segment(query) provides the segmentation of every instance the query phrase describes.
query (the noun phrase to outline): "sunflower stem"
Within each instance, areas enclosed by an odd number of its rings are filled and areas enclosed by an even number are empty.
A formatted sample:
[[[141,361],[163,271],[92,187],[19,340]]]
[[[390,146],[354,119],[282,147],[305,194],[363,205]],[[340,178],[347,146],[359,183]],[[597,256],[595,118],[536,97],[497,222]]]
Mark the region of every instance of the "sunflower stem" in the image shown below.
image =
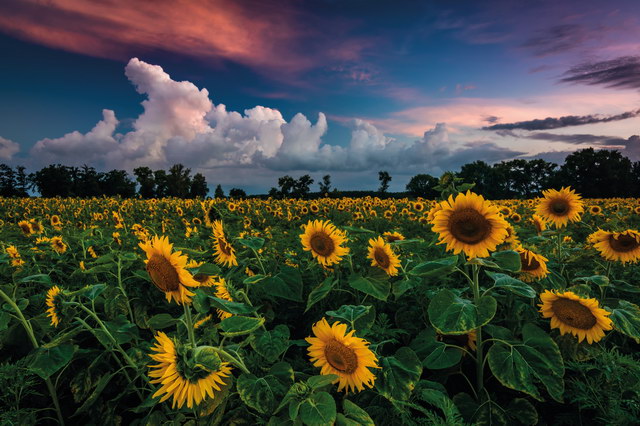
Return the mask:
[[[262,271],[263,275],[266,275],[266,271],[263,264],[260,256],[258,252],[253,248],[251,248],[257,260]]]
[[[482,392],[484,384],[483,375],[484,369],[483,350],[482,331],[482,327],[476,327],[476,377],[477,381],[476,386],[476,394],[478,395]],[[472,280],[471,285],[474,297],[474,302],[477,308],[479,304],[480,296],[479,278],[480,266],[476,264],[472,264],[473,279]]]
[[[250,372],[242,360],[233,356],[223,349],[214,347],[211,347],[220,357],[225,359],[238,367],[242,372],[247,374],[251,374]]]
[[[118,286],[120,290],[126,301],[127,307],[129,314],[131,322],[135,325],[135,320],[133,311],[128,297],[123,285],[122,274],[122,268],[121,259],[118,255],[117,272],[117,278]]]
[[[36,338],[32,327],[28,320],[27,321],[20,309],[16,304],[13,299],[8,296],[4,291],[0,289],[0,296],[11,306],[18,316],[23,327],[27,333],[35,350],[38,349],[39,345]],[[64,421],[58,399],[56,390],[50,378],[45,379],[45,383],[51,396],[56,412],[59,424],[64,426]]]
[[[186,303],[183,304],[184,308],[185,316],[187,324],[187,328],[189,339],[190,342],[193,348],[197,347],[193,325],[190,309],[190,306]]]

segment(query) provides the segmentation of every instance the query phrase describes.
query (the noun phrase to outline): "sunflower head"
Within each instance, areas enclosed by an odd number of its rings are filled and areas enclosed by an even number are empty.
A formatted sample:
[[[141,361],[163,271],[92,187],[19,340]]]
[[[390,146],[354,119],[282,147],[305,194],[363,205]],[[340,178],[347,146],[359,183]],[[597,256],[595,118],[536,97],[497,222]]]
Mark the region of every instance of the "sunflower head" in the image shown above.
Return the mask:
[[[325,318],[312,326],[314,337],[309,337],[305,340],[310,344],[308,351],[311,361],[315,367],[321,367],[321,375],[335,375],[339,377],[332,383],[339,383],[338,391],[362,391],[366,386],[372,388],[376,377],[368,368],[379,368],[375,354],[368,347],[368,342],[354,335],[355,331],[346,332],[347,326],[339,322],[329,325]]]
[[[584,211],[583,202],[580,195],[576,193],[568,187],[564,187],[559,191],[552,189],[543,191],[544,198],[541,199],[536,208],[536,213],[541,216],[546,220],[554,224],[555,227],[560,228],[566,226],[568,222],[576,222],[581,220],[581,215]]]
[[[460,193],[455,198],[451,195],[447,201],[441,203],[441,210],[435,213],[433,224],[433,231],[439,234],[439,244],[447,244],[447,250],[453,250],[455,255],[463,251],[470,258],[489,256],[489,251],[494,251],[498,245],[502,243],[507,236],[508,223],[503,219],[496,206],[487,201],[481,196],[469,191],[465,194]]]
[[[384,232],[383,235],[386,238],[387,242],[392,243],[390,242],[405,240],[405,238],[401,233],[397,232]]]
[[[189,408],[199,405],[203,400],[216,398],[230,383],[229,377],[232,370],[229,363],[221,361],[215,349],[210,347],[204,347],[192,348],[177,344],[164,333],[160,331],[156,336],[156,343],[151,349],[154,353],[149,354],[150,358],[158,364],[148,365],[151,369],[149,373],[150,383],[162,385],[152,397],[161,396],[160,403],[172,397],[172,408],[182,408],[185,404]]]
[[[629,262],[634,263],[640,260],[640,231],[628,229],[622,232],[610,232],[599,230],[589,236],[588,239],[600,253],[603,258],[612,261],[619,261],[623,263]]]
[[[168,238],[155,236],[151,240],[138,244],[145,252],[147,259],[145,260],[146,268],[151,280],[158,289],[164,292],[166,297],[169,302],[173,299],[179,304],[191,302],[191,297],[195,294],[190,292],[187,287],[198,287],[199,283],[194,279],[190,272],[185,269],[188,259],[180,251],[176,252],[172,251],[173,245],[169,243]]]
[[[598,301],[593,298],[582,298],[576,294],[570,291],[560,292],[546,290],[540,296],[543,303],[539,305],[543,318],[551,318],[551,328],[558,328],[561,335],[569,333],[579,338],[579,343],[586,339],[589,344],[597,342],[603,338],[605,334],[604,331],[612,329],[612,320],[608,318],[611,313],[599,307]]]
[[[346,240],[346,236],[333,225],[330,221],[314,220],[307,223],[304,227],[304,233],[300,235],[304,251],[311,251],[312,255],[324,266],[329,266],[338,263],[342,260],[342,256],[346,255],[349,251],[349,247],[341,247]]]
[[[222,222],[218,220],[213,223],[213,231],[214,235],[213,237],[215,262],[229,267],[238,265],[237,259],[235,254],[235,250],[226,238],[223,227]]]
[[[532,219],[531,219],[536,229],[537,234],[539,235],[542,231],[546,230],[546,222],[541,216],[533,214]]]
[[[33,230],[29,222],[25,220],[23,220],[18,222],[18,226],[21,230],[25,236],[30,236],[33,232]]]
[[[62,254],[62,253],[66,252],[68,246],[63,241],[61,236],[55,236],[50,239],[50,243],[52,248],[58,253]]]
[[[47,316],[51,318],[51,325],[57,327],[61,320],[61,314],[62,302],[63,290],[57,286],[53,286],[47,293],[46,299],[47,311]]]
[[[519,253],[521,262],[521,279],[526,282],[530,282],[544,278],[549,273],[546,264],[548,259],[541,255],[520,247],[515,250]]]
[[[382,237],[377,237],[377,239],[369,239],[368,257],[371,261],[371,266],[375,266],[380,268],[386,272],[389,276],[393,276],[397,275],[400,264],[398,256],[393,253],[391,246],[382,239]]]

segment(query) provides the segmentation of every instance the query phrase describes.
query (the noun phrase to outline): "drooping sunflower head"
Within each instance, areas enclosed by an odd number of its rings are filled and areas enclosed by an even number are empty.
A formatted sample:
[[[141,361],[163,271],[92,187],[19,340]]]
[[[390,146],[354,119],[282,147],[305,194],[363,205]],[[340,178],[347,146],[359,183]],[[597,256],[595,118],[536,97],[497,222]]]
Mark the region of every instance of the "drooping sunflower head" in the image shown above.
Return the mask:
[[[522,218],[520,214],[516,213],[514,213],[508,218],[511,218],[509,219],[515,223],[517,223],[521,222]]]
[[[228,290],[226,282],[224,278],[220,278],[214,282],[216,289],[215,296],[221,299],[226,300],[233,302],[233,298],[231,296]],[[217,308],[217,314],[220,320],[223,320],[232,316],[232,314],[228,312],[222,310]]]
[[[150,366],[149,376],[152,384],[161,384],[160,388],[154,393],[153,398],[162,395],[160,403],[172,397],[172,408],[182,408],[185,404],[189,409],[199,405],[203,400],[215,398],[229,383],[231,368],[228,362],[222,362],[215,352],[208,347],[190,348],[178,345],[163,332],[159,332],[155,337],[156,343],[150,348],[154,353],[149,354],[150,358],[158,363]]]
[[[51,318],[51,325],[57,327],[61,320],[61,306],[62,300],[63,290],[57,286],[54,286],[48,290],[46,298],[47,311],[47,316]]]
[[[593,298],[582,298],[576,294],[570,291],[560,292],[546,290],[540,296],[543,303],[539,305],[543,318],[551,318],[551,328],[559,328],[561,335],[570,333],[578,338],[581,343],[585,338],[589,344],[597,342],[603,338],[605,334],[604,331],[612,329],[612,320],[608,318],[611,313],[599,307],[598,301]]]
[[[214,235],[213,239],[214,245],[214,252],[215,262],[229,267],[238,265],[237,258],[235,254],[235,250],[229,242],[225,236],[223,231],[216,232],[216,228],[214,224]]]
[[[549,273],[546,264],[548,259],[541,255],[520,247],[515,250],[519,253],[521,262],[521,273],[520,278],[526,282],[530,282],[544,278]]]
[[[50,219],[51,226],[55,227],[53,228],[58,228],[62,226],[62,223],[60,217],[57,215],[52,215]]]
[[[185,269],[188,260],[186,255],[179,251],[173,253],[173,244],[171,244],[166,236],[160,237],[156,236],[145,242],[138,243],[140,247],[144,250],[147,256],[145,260],[146,268],[151,280],[158,289],[164,292],[168,303],[173,299],[177,304],[190,303],[194,293],[188,290],[188,287],[198,287],[199,283],[194,279],[190,272]]]
[[[204,214],[205,223],[208,227],[212,227],[215,221],[219,221],[221,218],[220,214],[217,208],[213,202],[206,203],[202,202],[202,207]]]
[[[379,368],[375,354],[368,347],[369,342],[355,336],[355,331],[346,332],[347,326],[339,322],[329,325],[324,317],[322,320],[313,325],[312,330],[315,337],[309,337],[305,339],[310,345],[307,349],[312,363],[316,367],[321,367],[321,375],[328,375],[333,374],[339,376],[333,383],[339,383],[338,391],[345,389],[346,392],[364,390],[365,386],[372,388],[376,377],[368,368]]]
[[[472,330],[467,333],[459,335],[444,335],[436,332],[436,339],[447,344],[455,345],[464,348],[474,351],[477,349],[477,335],[476,330]]]
[[[447,244],[447,250],[453,250],[455,255],[463,251],[470,258],[485,257],[506,239],[508,224],[500,214],[496,206],[487,201],[481,196],[469,191],[465,194],[459,193],[455,199],[451,195],[446,202],[441,203],[442,209],[436,213],[433,222],[433,231],[439,234],[439,244]]]
[[[543,218],[538,215],[533,214],[532,219],[531,219],[538,235],[547,228],[546,226],[546,222]]]
[[[613,261],[619,261],[623,263],[631,262],[634,263],[640,260],[640,232],[629,229],[622,232],[610,232],[599,230],[589,236],[588,239],[600,253],[603,258]]]
[[[63,241],[61,236],[55,236],[50,239],[50,243],[52,248],[58,253],[61,254],[65,252],[66,252],[68,246]]]
[[[304,227],[304,233],[300,235],[304,251],[311,251],[312,255],[324,266],[330,266],[340,262],[343,256],[349,252],[349,248],[341,246],[346,240],[346,236],[333,225],[330,221],[314,220],[307,223]]]
[[[32,234],[33,232],[32,228],[29,223],[28,221],[24,220],[18,222],[18,226],[26,237]]]
[[[389,276],[393,276],[397,275],[400,264],[399,258],[392,250],[390,245],[383,240],[381,236],[376,238],[369,239],[368,257],[371,261],[371,266],[375,266],[380,268],[386,272]]]
[[[401,233],[397,232],[384,232],[383,235],[386,238],[387,242],[392,243],[390,242],[405,240],[405,238]]]
[[[564,187],[559,191],[552,189],[543,191],[544,198],[540,200],[536,208],[536,214],[540,215],[546,220],[554,224],[556,228],[564,227],[570,222],[576,222],[581,220],[581,215],[584,211],[583,202],[580,195],[576,193],[568,187]]]
[[[44,230],[44,228],[41,222],[40,222],[35,219],[31,219],[31,220],[29,223],[30,226],[33,233],[39,234],[43,232]]]

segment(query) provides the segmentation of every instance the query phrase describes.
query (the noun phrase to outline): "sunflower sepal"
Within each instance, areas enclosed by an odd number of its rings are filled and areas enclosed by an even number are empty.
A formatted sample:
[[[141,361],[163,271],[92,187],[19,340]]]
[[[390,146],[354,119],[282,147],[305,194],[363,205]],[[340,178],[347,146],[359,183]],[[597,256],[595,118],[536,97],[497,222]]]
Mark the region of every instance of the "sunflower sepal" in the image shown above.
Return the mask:
[[[210,346],[199,346],[193,350],[192,355],[195,366],[211,372],[216,371],[221,367],[222,361],[216,349]]]

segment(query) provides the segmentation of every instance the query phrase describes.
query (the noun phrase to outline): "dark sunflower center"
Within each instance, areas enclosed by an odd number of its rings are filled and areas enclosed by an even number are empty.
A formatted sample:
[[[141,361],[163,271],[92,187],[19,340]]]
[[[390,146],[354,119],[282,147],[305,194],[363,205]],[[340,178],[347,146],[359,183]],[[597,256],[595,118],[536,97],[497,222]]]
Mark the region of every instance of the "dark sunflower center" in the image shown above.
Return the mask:
[[[454,211],[449,220],[449,229],[452,235],[458,240],[468,244],[476,244],[485,240],[491,234],[491,223],[480,213],[474,209],[469,208],[456,211]]]
[[[541,265],[538,260],[534,257],[533,256],[529,257],[524,253],[520,253],[521,265],[521,270],[526,272],[527,271],[534,271],[538,269]]]
[[[640,246],[634,237],[627,235],[619,235],[617,239],[611,234],[609,237],[609,244],[612,249],[616,252],[623,252],[621,253],[632,251]]]
[[[387,269],[390,265],[390,259],[387,253],[381,248],[376,248],[374,252],[374,256],[375,260],[380,267],[384,269]]]
[[[230,256],[232,253],[232,249],[231,245],[227,242],[225,238],[219,238],[219,242],[220,250],[223,253],[227,256]]]
[[[171,263],[163,255],[155,254],[147,261],[146,269],[149,274],[154,285],[164,292],[175,291],[179,289],[180,283],[179,277],[177,272]]]
[[[401,238],[397,236],[391,235],[392,236],[387,236],[387,240],[390,242],[398,241],[402,239]]]
[[[199,273],[193,276],[194,280],[200,283],[201,284],[205,283],[209,280],[209,276],[205,274]]]
[[[321,256],[327,256],[331,255],[334,251],[335,247],[333,240],[329,235],[323,232],[318,232],[313,235],[310,240],[310,243],[312,250]]]
[[[578,329],[587,330],[591,329],[598,321],[589,308],[583,305],[579,301],[563,298],[561,298],[553,302],[552,309],[554,313],[561,322]]]
[[[552,212],[556,215],[563,216],[569,213],[569,205],[565,200],[559,199],[551,202],[550,208]]]
[[[327,361],[330,365],[341,373],[350,374],[354,373],[358,367],[358,360],[355,351],[351,349],[334,339],[326,344],[324,351]]]

